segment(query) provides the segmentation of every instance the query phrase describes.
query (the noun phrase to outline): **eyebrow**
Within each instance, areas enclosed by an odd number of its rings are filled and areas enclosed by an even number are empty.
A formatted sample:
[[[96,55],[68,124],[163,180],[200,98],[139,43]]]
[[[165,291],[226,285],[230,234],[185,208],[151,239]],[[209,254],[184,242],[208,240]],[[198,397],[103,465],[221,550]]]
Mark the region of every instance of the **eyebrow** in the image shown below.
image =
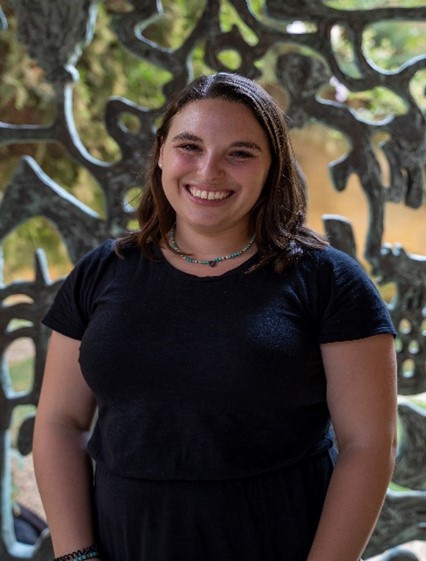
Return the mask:
[[[187,132],[184,132],[177,135],[172,138],[172,141],[176,141],[187,140],[191,141],[202,142],[202,139],[198,137],[197,136]]]
[[[254,142],[250,141],[244,141],[236,141],[231,144],[230,147],[246,148],[255,150],[259,152],[263,152],[263,151],[260,145]],[[191,133],[187,132],[183,132],[171,138],[172,142],[180,141],[184,140],[185,141],[203,142],[201,138]]]

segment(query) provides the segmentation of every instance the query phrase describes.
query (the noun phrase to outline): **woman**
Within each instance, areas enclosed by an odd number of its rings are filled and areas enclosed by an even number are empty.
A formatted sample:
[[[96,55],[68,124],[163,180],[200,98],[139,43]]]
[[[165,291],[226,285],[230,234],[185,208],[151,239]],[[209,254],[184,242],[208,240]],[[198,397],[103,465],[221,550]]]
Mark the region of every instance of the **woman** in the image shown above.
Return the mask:
[[[196,79],[169,106],[158,132],[144,194],[138,210],[139,230],[115,242],[107,242],[84,257],[65,282],[44,322],[53,329],[36,423],[34,453],[37,477],[57,557],[116,561],[358,561],[375,524],[392,471],[395,448],[396,390],[392,324],[375,288],[355,261],[331,247],[305,225],[305,202],[282,113],[269,95],[254,82],[234,74],[221,73]],[[336,461],[331,422],[340,450]],[[96,407],[99,411],[93,434],[89,434]],[[94,486],[90,458],[97,464]]]

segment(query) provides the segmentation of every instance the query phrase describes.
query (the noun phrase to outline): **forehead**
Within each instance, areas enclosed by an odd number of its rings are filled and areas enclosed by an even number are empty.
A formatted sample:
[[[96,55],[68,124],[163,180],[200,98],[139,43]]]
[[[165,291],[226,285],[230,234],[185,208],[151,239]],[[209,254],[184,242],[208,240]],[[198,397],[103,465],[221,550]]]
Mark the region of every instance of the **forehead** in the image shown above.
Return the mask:
[[[242,137],[249,136],[256,136],[258,140],[262,139],[265,143],[269,141],[263,128],[257,120],[251,109],[242,103],[217,98],[192,101],[187,104],[172,118],[168,136],[173,136],[183,131],[203,133],[203,136],[215,134],[220,136],[229,135]]]

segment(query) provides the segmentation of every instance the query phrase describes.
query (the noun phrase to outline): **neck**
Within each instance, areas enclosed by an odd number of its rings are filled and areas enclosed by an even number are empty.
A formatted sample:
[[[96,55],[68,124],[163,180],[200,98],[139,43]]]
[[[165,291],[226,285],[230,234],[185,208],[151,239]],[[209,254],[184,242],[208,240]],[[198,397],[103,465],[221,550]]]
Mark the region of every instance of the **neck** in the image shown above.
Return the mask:
[[[175,240],[179,248],[185,253],[205,258],[209,258],[239,250],[249,241],[253,233],[248,227],[228,229],[222,229],[190,228],[185,224],[181,224],[177,222],[174,228],[175,236]]]
[[[235,263],[252,255],[255,250],[255,234],[240,236],[231,236],[230,233],[211,235],[206,236],[200,235],[196,236],[192,235],[190,239],[180,235],[181,231],[174,228],[170,231],[169,241],[171,246],[174,250],[175,254],[193,266],[207,266],[214,267],[219,263],[224,264],[232,260]]]

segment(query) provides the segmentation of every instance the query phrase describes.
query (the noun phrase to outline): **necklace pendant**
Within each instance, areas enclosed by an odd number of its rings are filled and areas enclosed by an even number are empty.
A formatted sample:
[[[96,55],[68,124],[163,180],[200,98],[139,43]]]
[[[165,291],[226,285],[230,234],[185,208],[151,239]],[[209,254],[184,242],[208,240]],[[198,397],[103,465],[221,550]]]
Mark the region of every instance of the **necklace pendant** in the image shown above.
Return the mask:
[[[245,246],[239,251],[234,252],[229,254],[225,256],[217,257],[211,260],[200,260],[190,257],[182,252],[178,246],[175,240],[175,227],[173,227],[170,233],[170,244],[174,251],[183,259],[189,263],[208,265],[208,266],[213,268],[219,262],[236,258],[240,256],[246,252],[252,247],[255,242],[256,237],[256,233],[253,234],[246,246]]]

